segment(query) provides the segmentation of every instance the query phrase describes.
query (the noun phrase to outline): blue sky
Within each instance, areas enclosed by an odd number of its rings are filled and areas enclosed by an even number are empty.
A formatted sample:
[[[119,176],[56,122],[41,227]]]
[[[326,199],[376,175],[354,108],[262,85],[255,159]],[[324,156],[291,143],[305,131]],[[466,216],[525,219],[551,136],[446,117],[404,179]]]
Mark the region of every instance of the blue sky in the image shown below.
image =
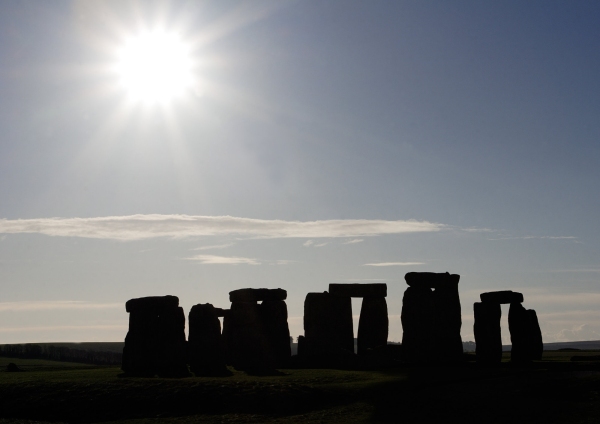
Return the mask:
[[[401,341],[400,314],[405,272],[424,271],[460,273],[464,340],[472,340],[472,304],[483,291],[510,289],[524,292],[525,307],[536,309],[546,341],[600,339],[600,232],[596,221],[600,207],[600,51],[599,4],[595,2],[540,1],[518,2],[444,1],[329,1],[206,2],[2,1],[0,11],[0,343],[55,341],[122,341],[128,320],[123,303],[134,296],[177,294],[186,310],[198,302],[227,308],[229,291],[244,287],[280,287],[287,290],[291,333],[302,334],[303,296],[337,282],[387,282],[391,340]],[[160,104],[131,100],[114,71],[120,49],[132,36],[157,29],[176,35],[188,46],[193,63],[193,84],[181,96]]]

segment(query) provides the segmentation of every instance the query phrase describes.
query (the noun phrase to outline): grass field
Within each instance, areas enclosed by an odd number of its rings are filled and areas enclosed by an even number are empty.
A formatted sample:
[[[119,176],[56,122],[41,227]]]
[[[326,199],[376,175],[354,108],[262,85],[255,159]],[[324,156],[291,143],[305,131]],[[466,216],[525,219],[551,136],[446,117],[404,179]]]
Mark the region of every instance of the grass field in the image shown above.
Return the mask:
[[[456,423],[585,423],[600,422],[600,361],[570,362],[571,356],[598,356],[598,352],[545,352],[544,360],[526,368],[516,367],[506,361],[497,368],[482,368],[471,362],[455,367],[417,366],[375,371],[311,370],[290,369],[277,376],[251,376],[241,372],[225,378],[192,377],[181,379],[141,378],[121,378],[119,368],[37,360],[0,358],[0,369],[4,369],[9,362],[14,362],[26,372],[0,372],[0,424],[42,422],[197,423],[284,423],[348,422]]]

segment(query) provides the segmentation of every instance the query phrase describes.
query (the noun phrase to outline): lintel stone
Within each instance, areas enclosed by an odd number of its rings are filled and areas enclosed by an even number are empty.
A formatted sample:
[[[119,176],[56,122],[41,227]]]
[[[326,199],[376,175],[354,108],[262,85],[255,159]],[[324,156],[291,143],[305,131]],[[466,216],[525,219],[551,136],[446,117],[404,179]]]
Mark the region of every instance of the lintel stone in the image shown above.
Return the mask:
[[[372,284],[329,284],[329,293],[333,296],[342,296],[358,298],[373,297],[387,297],[387,285],[384,283],[376,283]]]

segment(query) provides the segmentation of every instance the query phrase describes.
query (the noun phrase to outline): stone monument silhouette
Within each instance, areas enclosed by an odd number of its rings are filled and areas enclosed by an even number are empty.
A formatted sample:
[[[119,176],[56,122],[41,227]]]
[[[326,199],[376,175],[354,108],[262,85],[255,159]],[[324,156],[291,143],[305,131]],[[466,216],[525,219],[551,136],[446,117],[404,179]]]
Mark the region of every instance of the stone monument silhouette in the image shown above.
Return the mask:
[[[502,313],[500,304],[510,304],[508,319],[512,345],[511,356],[511,361],[517,363],[525,363],[541,359],[543,351],[543,340],[535,310],[526,310],[522,304],[524,300],[523,294],[508,290],[484,293],[480,295],[481,302],[474,303],[474,331],[476,346],[476,357],[478,363],[487,364],[497,364],[501,362],[502,356],[502,344],[500,322]]]
[[[451,362],[462,360],[462,341],[460,333],[462,324],[461,309],[458,287],[460,275],[447,273],[411,272],[405,275],[405,281],[409,286],[404,293],[401,319],[403,328],[402,351],[403,360],[409,362],[425,362],[433,360]]]

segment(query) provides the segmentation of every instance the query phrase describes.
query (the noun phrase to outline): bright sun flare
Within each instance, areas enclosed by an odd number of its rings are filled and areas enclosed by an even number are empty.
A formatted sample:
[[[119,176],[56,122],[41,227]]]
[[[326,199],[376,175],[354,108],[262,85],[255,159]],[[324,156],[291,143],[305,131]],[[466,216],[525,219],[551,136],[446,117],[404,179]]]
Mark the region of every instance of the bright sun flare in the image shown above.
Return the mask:
[[[183,95],[192,85],[192,61],[189,49],[177,36],[163,32],[156,31],[141,35],[128,40],[120,50],[116,69],[123,87],[133,99],[147,103],[162,103]]]

